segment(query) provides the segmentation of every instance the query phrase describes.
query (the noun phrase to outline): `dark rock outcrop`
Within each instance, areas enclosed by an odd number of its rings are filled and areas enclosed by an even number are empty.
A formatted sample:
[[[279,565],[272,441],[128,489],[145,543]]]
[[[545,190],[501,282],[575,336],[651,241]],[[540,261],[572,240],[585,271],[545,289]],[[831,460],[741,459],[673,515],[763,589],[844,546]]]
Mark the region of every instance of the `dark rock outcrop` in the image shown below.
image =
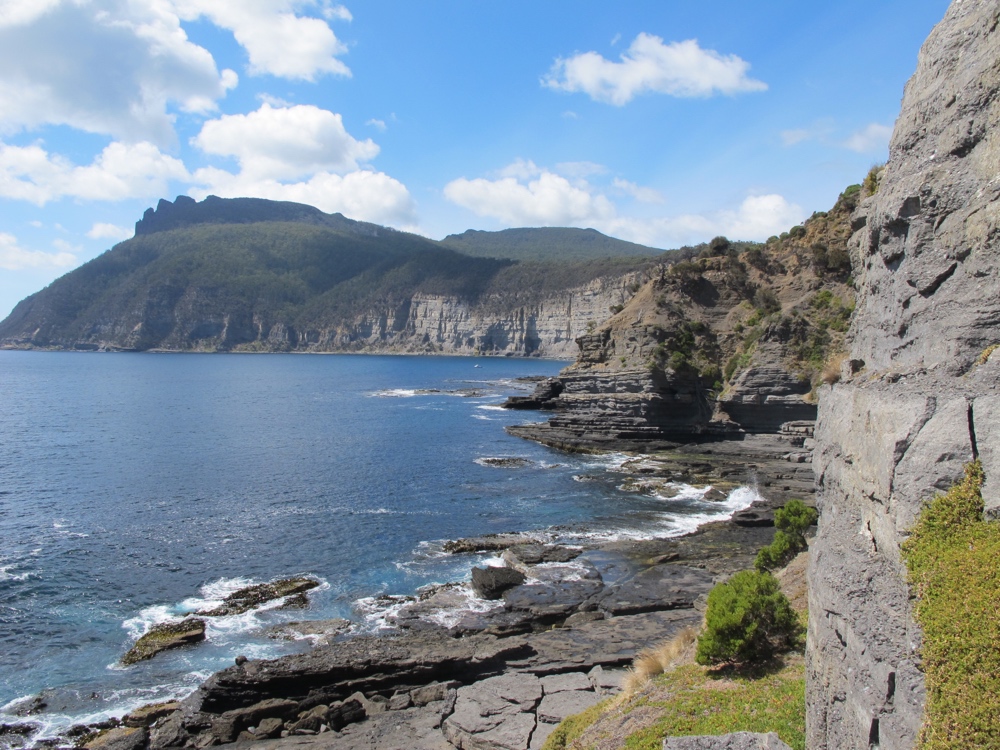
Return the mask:
[[[490,566],[486,568],[473,567],[471,575],[471,585],[477,596],[484,599],[493,600],[500,599],[504,592],[525,582],[525,575],[511,568]]]
[[[314,579],[299,577],[248,586],[240,589],[226,596],[220,606],[210,610],[200,611],[196,614],[202,617],[221,617],[242,614],[266,603],[280,598],[296,596],[319,586],[319,582]]]
[[[909,81],[890,146],[890,158],[875,194],[863,201],[852,222],[857,231],[852,240],[859,300],[851,331],[850,360],[839,383],[821,393],[815,457],[821,515],[810,568],[807,686],[807,746],[816,750],[874,746],[893,750],[913,747],[921,724],[925,694],[919,654],[921,634],[915,622],[899,548],[925,501],[961,478],[964,464],[978,455],[988,478],[984,493],[988,511],[1000,507],[1000,460],[994,439],[1000,426],[1000,359],[983,351],[1000,340],[1000,198],[996,166],[1000,157],[1000,110],[994,105],[1000,93],[1000,35],[997,2],[955,2],[922,47],[915,76]]]
[[[162,651],[204,641],[206,624],[204,620],[192,617],[179,622],[165,623],[153,626],[149,631],[139,638],[133,646],[122,658],[121,663],[127,666],[151,658]]]

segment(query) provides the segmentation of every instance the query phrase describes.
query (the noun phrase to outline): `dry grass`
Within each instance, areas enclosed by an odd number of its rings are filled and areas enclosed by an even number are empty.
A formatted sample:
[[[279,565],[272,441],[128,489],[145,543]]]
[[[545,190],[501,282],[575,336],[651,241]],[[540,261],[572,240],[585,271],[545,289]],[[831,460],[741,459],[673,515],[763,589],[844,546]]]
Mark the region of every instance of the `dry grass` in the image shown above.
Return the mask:
[[[674,638],[654,648],[642,651],[636,657],[623,682],[623,695],[632,695],[642,689],[653,677],[668,671],[681,664],[692,663],[697,644],[698,632],[694,627],[688,627],[679,632]]]
[[[826,384],[832,385],[841,379],[842,366],[847,358],[847,352],[839,352],[830,356],[825,363],[820,376],[821,381]]]

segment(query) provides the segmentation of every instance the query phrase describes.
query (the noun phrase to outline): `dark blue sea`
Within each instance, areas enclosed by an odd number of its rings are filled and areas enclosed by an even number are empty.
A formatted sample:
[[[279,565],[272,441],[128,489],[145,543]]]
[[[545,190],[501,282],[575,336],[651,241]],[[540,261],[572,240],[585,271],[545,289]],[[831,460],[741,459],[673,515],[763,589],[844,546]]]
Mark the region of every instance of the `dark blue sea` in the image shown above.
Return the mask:
[[[622,456],[582,456],[563,453],[505,435],[504,426],[544,416],[499,409],[505,397],[532,389],[517,378],[558,373],[564,362],[488,358],[316,355],[85,354],[1,351],[0,356],[0,707],[0,722],[25,721],[12,716],[28,697],[42,693],[48,708],[30,720],[41,722],[45,735],[82,721],[95,721],[145,703],[186,694],[213,671],[232,664],[234,656],[269,657],[307,648],[309,643],[268,638],[267,628],[287,619],[349,618],[359,633],[382,625],[374,596],[411,594],[427,584],[464,580],[483,557],[443,555],[442,541],[494,532],[543,531],[568,541],[679,534],[750,501],[746,493],[720,506],[684,493],[671,500],[620,490]],[[305,574],[321,580],[305,611],[270,608],[210,622],[206,641],[124,669],[116,664],[134,641],[154,623],[181,618],[243,585]],[[524,458],[514,467],[491,466],[486,458]]]

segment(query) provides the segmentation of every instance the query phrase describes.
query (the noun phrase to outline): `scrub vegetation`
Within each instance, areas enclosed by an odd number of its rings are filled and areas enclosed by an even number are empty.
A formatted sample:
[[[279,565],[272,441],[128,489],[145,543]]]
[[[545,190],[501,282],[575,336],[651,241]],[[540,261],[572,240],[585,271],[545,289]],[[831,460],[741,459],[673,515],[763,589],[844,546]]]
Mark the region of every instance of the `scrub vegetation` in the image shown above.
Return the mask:
[[[921,657],[926,679],[927,700],[919,747],[925,750],[946,750],[977,747],[1000,747],[1000,585],[1000,523],[984,520],[981,489],[985,473],[977,460],[967,466],[964,478],[947,492],[934,498],[925,508],[902,549],[916,603],[916,617],[923,631]]]

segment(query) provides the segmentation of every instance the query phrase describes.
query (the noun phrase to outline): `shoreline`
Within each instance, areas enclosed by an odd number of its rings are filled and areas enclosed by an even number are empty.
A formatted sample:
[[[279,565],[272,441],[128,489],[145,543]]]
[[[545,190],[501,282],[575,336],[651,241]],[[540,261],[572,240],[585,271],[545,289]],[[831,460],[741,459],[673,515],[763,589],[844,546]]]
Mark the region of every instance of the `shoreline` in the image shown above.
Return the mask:
[[[217,672],[164,716],[149,714],[141,727],[127,715],[124,724],[83,745],[97,750],[126,734],[132,740],[127,750],[220,744],[263,737],[250,733],[269,719],[281,719],[276,742],[285,746],[322,733],[326,747],[352,747],[362,734],[374,732],[390,746],[389,735],[411,735],[419,724],[433,740],[404,742],[408,750],[430,747],[449,731],[458,744],[497,729],[463,725],[455,701],[475,698],[479,685],[502,677],[529,683],[557,675],[575,675],[576,690],[546,688],[582,710],[586,702],[614,691],[614,672],[628,665],[639,650],[701,620],[698,604],[717,579],[750,565],[757,549],[771,541],[770,509],[792,496],[811,497],[811,466],[795,464],[781,454],[793,450],[777,436],[749,436],[744,440],[683,446],[665,453],[633,456],[630,480],[737,486],[751,483],[754,474],[768,500],[680,536],[585,544],[579,555],[599,574],[559,576],[545,562],[517,560],[518,547],[557,548],[560,543],[524,544],[530,531],[495,552],[511,558],[536,579],[505,594],[493,614],[462,615],[450,629],[431,624],[421,614],[454,594],[454,582],[420,594],[403,606],[414,609],[397,631],[354,636],[298,654],[262,662],[252,661]],[[352,699],[365,709],[339,731],[331,723],[319,721],[315,730],[299,725],[304,704],[323,705],[327,713]],[[540,733],[551,730],[556,714],[537,711],[544,698],[529,711],[518,711],[516,725],[526,725],[528,713]],[[444,706],[417,705],[411,693],[442,684]],[[246,714],[254,705],[284,701],[278,717]],[[218,723],[234,711],[241,716],[228,730]],[[416,661],[426,667],[410,674],[401,666]],[[473,651],[460,658],[449,652],[466,647]],[[375,678],[383,673],[394,673],[393,679]],[[368,663],[369,673],[357,665]]]

